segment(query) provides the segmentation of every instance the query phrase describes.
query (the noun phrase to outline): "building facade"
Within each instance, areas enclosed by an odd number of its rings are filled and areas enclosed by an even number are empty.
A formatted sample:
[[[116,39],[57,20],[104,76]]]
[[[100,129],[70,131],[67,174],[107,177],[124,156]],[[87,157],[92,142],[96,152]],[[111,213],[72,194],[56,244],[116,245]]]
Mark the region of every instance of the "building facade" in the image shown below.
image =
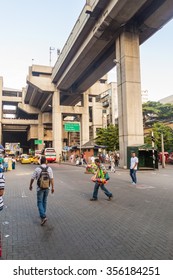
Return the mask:
[[[115,124],[117,117],[117,102],[116,83],[107,83],[107,76],[103,77],[84,93],[76,95],[64,92],[58,91],[55,86],[51,81],[52,67],[36,65],[32,65],[29,69],[27,80],[27,87],[21,90],[9,89],[3,87],[3,77],[0,78],[0,101],[1,105],[0,120],[0,140],[3,145],[7,142],[16,142],[20,143],[22,149],[26,152],[30,149],[34,151],[42,149],[46,147],[54,147],[56,151],[57,155],[62,153],[64,146],[81,145],[96,137],[96,133],[99,128],[106,127],[111,123]],[[65,131],[64,126],[66,122],[80,123],[80,132]],[[38,139],[39,144],[35,144]]]

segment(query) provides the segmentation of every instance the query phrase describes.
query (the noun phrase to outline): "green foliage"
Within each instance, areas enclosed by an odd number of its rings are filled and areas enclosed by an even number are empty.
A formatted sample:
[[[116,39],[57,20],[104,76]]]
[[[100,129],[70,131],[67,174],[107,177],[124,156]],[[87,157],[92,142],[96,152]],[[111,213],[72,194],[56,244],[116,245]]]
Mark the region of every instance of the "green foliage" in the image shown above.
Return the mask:
[[[163,133],[164,150],[167,151],[173,151],[173,130],[169,127],[162,123],[158,123],[154,123],[154,124],[152,128],[154,136],[155,142],[155,146],[160,152],[161,150],[161,134]],[[152,145],[151,144],[151,131],[150,134],[145,137],[144,139],[145,143]]]
[[[164,122],[171,121],[172,121],[173,115],[173,105],[168,103],[167,104],[163,104],[159,102],[149,101],[148,102],[143,104],[143,115],[144,127],[152,127],[153,132],[154,134],[155,142],[155,146],[160,152],[161,150],[161,133],[163,133],[164,143],[164,147],[165,151],[173,151],[173,132],[171,128],[164,124]],[[151,145],[152,141],[151,140],[151,131],[150,134],[146,136],[145,135],[144,142]]]
[[[172,118],[173,114],[173,105],[171,104],[161,104],[161,102],[158,106],[159,113],[158,114],[158,119],[161,120],[170,120],[168,119]]]
[[[103,128],[99,129],[97,133],[97,137],[94,139],[97,145],[102,145],[106,146],[107,151],[111,151],[118,150],[119,148],[119,140],[118,129],[118,125],[112,125],[112,124],[107,127],[108,128]]]
[[[142,105],[143,107],[143,116],[144,126],[152,125],[153,123],[171,119],[173,115],[173,105],[168,103],[167,104],[163,104],[159,102],[149,101]]]

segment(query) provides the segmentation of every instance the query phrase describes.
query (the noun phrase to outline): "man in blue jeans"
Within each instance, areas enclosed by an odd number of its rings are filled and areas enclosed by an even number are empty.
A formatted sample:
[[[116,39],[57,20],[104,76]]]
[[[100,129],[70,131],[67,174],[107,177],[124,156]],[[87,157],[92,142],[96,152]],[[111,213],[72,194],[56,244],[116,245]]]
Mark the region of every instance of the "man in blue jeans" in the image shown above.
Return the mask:
[[[105,194],[108,198],[108,200],[112,200],[110,199],[114,197],[113,196],[111,192],[106,188],[104,184],[106,183],[105,175],[106,171],[105,167],[101,163],[99,159],[95,159],[95,163],[97,167],[96,170],[95,175],[93,180],[95,183],[93,194],[93,197],[89,200],[93,201],[97,201],[98,199],[98,193],[99,187],[103,190]]]
[[[46,158],[47,157],[43,156],[41,158],[41,166],[36,168],[32,175],[31,182],[30,180],[30,185],[29,189],[32,190],[32,185],[35,179],[37,180],[37,208],[38,206],[39,213],[41,220],[41,225],[44,225],[47,220],[46,214],[47,200],[50,188],[51,186],[51,193],[54,193],[54,186],[53,173],[51,168],[46,165]],[[39,177],[40,179],[40,173],[41,175],[42,168],[46,168],[47,167],[47,171],[49,175],[50,184],[48,188],[43,189],[39,187],[38,182]]]
[[[130,166],[130,175],[132,179],[132,184],[136,185],[137,181],[136,174],[138,166],[138,158],[136,156],[135,152],[133,152],[131,153]]]

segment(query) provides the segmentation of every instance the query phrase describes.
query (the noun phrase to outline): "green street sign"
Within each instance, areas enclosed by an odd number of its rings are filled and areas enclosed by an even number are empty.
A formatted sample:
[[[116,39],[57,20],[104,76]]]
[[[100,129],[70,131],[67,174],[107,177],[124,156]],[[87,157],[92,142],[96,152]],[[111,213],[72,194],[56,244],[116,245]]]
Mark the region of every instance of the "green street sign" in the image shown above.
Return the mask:
[[[80,123],[65,123],[64,126],[65,131],[72,132],[79,132],[80,130]]]
[[[42,144],[42,140],[34,140],[34,144],[37,145],[38,144]]]

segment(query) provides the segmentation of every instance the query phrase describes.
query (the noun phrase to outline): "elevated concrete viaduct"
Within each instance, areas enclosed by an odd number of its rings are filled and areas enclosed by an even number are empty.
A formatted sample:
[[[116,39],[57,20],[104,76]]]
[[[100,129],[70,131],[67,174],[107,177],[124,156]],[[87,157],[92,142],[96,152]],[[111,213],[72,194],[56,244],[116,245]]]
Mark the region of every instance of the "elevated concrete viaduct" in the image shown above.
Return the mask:
[[[143,130],[141,96],[140,61],[139,46],[142,44],[167,23],[173,16],[173,0],[167,0],[89,0],[83,9],[69,37],[52,70],[50,68],[49,86],[49,94],[40,86],[34,80],[29,82],[29,86],[26,94],[25,101],[42,110],[42,112],[49,110],[48,103],[52,100],[52,113],[54,146],[60,151],[62,143],[61,138],[57,133],[61,133],[61,114],[60,105],[74,105],[81,96],[90,87],[117,64],[118,97],[119,109],[119,134],[120,144],[121,166],[127,166],[127,146],[138,144],[143,144]]]

